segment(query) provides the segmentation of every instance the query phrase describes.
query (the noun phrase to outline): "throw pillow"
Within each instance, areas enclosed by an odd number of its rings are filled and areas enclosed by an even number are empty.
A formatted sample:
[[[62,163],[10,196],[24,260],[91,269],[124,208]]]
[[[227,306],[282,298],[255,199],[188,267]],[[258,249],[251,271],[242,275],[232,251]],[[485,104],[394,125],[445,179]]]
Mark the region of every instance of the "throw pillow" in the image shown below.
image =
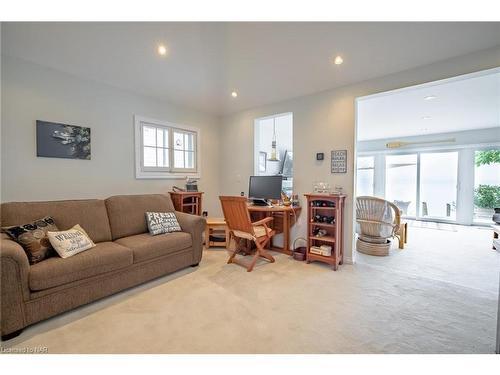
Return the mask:
[[[53,247],[61,258],[67,258],[81,252],[89,249],[95,246],[95,244],[83,229],[78,224],[68,230],[54,232],[50,231],[46,233]]]
[[[30,264],[35,264],[53,255],[53,249],[47,236],[47,231],[57,231],[58,229],[52,217],[47,216],[31,223],[9,227],[4,227],[1,229],[22,246],[26,253]]]
[[[146,212],[146,216],[148,227],[150,234],[154,235],[179,231],[181,231],[181,228],[175,215],[173,212],[165,213],[150,212]]]

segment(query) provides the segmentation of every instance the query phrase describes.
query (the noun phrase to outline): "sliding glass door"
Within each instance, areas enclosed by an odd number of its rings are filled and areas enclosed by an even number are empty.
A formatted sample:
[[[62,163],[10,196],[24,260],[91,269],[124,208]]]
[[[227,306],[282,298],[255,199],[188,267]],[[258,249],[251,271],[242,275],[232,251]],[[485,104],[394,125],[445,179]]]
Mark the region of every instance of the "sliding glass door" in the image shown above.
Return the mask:
[[[474,179],[474,212],[473,221],[476,223],[491,223],[493,213],[495,207],[500,207],[500,149],[495,148],[491,149],[480,150],[475,152]]]
[[[374,195],[374,156],[361,156],[357,158],[357,187],[356,185],[357,196],[370,196]]]
[[[435,219],[456,221],[458,157],[458,152],[430,152],[428,153],[418,153],[389,155],[385,155],[385,198],[399,207],[404,217],[424,219]]]
[[[396,204],[402,212],[403,216],[408,217],[417,217],[417,154],[405,154],[403,155],[387,155],[385,159],[386,163],[385,195],[385,199]]]
[[[456,220],[457,184],[458,162],[458,152],[454,151],[452,152],[437,152],[421,153],[419,166],[420,170],[419,179],[420,217],[424,219],[427,218],[433,218],[454,221]]]
[[[480,149],[469,148],[416,151],[405,153],[391,153],[363,154],[358,157],[357,170],[357,195],[368,195],[379,196],[397,205],[405,217],[414,219],[460,223],[465,225],[476,224],[490,224],[495,207],[500,207],[500,147],[484,147]]]

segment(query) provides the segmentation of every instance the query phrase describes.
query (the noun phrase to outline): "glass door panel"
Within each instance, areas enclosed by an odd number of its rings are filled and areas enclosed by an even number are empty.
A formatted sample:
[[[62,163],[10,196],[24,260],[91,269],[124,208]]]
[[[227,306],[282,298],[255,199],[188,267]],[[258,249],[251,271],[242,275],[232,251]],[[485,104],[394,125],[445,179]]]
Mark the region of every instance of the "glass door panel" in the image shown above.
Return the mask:
[[[385,199],[396,204],[402,212],[403,216],[412,217],[416,217],[417,185],[417,154],[407,154],[405,155],[387,155],[385,160],[386,162],[386,184]]]
[[[357,196],[374,196],[374,156],[359,156],[357,159],[357,183],[356,192]]]
[[[436,218],[455,221],[456,217],[457,183],[458,161],[458,152],[446,152],[424,153],[420,153],[420,200],[421,204],[420,211],[420,217],[425,218]]]
[[[492,223],[492,218],[495,207],[500,207],[500,149],[492,149],[488,150],[475,151],[474,195],[474,214],[473,221],[477,223]]]

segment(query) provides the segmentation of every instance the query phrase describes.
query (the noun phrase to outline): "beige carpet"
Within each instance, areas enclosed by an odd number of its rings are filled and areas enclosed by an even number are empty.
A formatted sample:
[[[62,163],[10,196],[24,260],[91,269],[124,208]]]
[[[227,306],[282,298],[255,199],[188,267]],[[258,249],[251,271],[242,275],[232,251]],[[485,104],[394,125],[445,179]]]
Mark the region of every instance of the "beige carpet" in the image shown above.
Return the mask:
[[[238,266],[225,264],[226,256],[224,249],[206,250],[200,268],[185,270],[67,313],[26,329],[21,336],[1,345],[19,347],[46,346],[49,353],[494,353],[496,314],[496,289],[469,287],[439,279],[430,274],[395,269],[397,253],[383,261],[377,257],[378,264],[369,264],[371,260],[361,259],[357,265],[344,265],[338,273],[323,265],[297,262],[279,254],[275,264],[262,263],[250,274]],[[420,259],[408,248],[406,254],[409,260]],[[486,253],[498,262],[498,252]],[[412,240],[417,243],[415,230]],[[475,248],[476,252],[490,249]],[[484,234],[481,241],[486,241],[488,237]]]
[[[409,221],[409,241],[404,250],[400,250],[394,242],[389,257],[374,257],[358,253],[357,262],[383,269],[446,282],[469,288],[477,289],[498,295],[500,260],[500,252],[492,251],[492,229],[484,227],[476,227],[428,222]]]

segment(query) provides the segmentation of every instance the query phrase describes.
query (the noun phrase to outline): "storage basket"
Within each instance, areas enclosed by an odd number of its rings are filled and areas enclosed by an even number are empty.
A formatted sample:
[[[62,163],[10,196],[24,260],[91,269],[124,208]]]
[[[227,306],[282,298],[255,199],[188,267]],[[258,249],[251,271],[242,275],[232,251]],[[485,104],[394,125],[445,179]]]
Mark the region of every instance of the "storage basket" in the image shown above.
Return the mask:
[[[306,258],[307,247],[304,246],[300,247],[296,247],[296,245],[297,241],[302,240],[307,243],[307,239],[300,237],[298,237],[293,243],[292,256],[295,260],[302,261],[304,261]]]

